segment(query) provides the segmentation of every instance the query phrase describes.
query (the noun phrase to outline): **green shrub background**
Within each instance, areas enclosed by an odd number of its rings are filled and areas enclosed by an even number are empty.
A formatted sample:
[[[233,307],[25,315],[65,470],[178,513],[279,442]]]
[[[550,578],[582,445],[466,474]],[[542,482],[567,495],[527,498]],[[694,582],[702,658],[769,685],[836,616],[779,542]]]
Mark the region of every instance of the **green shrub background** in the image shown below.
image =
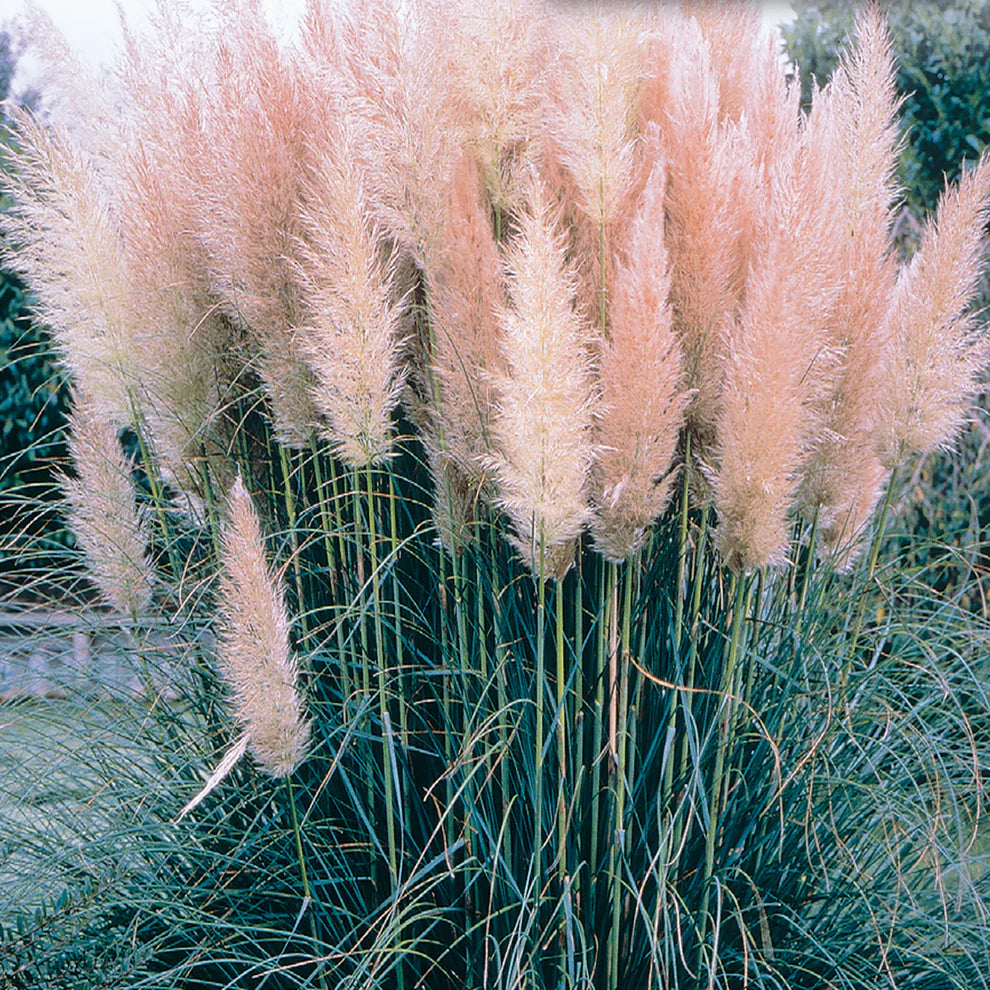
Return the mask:
[[[69,393],[59,372],[49,336],[32,319],[29,298],[21,281],[7,269],[0,267],[0,591],[7,592],[4,561],[30,547],[48,546],[54,554],[68,536],[52,505],[54,496],[52,465],[65,458],[63,433]],[[0,101],[10,98],[20,47],[12,31],[0,30]],[[6,119],[0,108],[0,167],[5,167]],[[38,95],[30,91],[18,94],[15,101],[37,109]],[[39,560],[40,570],[54,565],[55,560]],[[7,209],[6,196],[0,199],[0,209]]]

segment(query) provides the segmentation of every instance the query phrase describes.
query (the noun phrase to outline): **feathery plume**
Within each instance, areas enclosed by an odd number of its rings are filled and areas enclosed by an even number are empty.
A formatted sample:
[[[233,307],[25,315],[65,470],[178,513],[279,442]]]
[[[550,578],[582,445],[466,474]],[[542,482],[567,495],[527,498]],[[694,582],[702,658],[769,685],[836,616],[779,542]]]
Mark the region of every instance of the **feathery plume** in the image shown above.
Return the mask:
[[[665,175],[661,162],[656,162],[629,231],[626,260],[619,263],[610,302],[610,339],[602,343],[600,363],[601,408],[596,423],[597,456],[593,473],[593,519],[590,527],[596,548],[609,560],[623,561],[641,547],[646,533],[667,505],[672,465],[687,396],[682,387],[683,373],[680,346],[672,327],[672,312],[667,300],[670,282],[664,236]],[[658,140],[654,129],[651,145]]]
[[[499,252],[490,221],[489,202],[482,186],[481,168],[469,153],[463,153],[456,166],[447,191],[448,197],[441,228],[443,247],[427,276],[430,296],[431,330],[427,368],[421,388],[427,409],[419,417],[428,448],[433,448],[437,498],[437,515],[453,509],[450,519],[437,519],[441,535],[455,536],[450,548],[463,542],[455,535],[469,516],[464,514],[464,497],[476,498],[484,484],[485,462],[491,451],[491,423],[495,406],[494,375],[504,369],[496,314],[506,305]]]
[[[290,647],[289,624],[281,586],[267,565],[259,520],[242,478],[238,475],[228,495],[229,522],[223,536],[222,566],[219,583],[219,625],[218,648],[221,671],[232,693],[234,714],[248,735],[250,751],[264,772],[275,778],[286,776],[305,758],[311,727],[305,718],[297,688],[298,668]]]
[[[303,26],[303,46],[311,63],[327,76],[335,90],[358,110],[355,125],[361,135],[355,146],[366,179],[371,208],[390,238],[423,269],[430,269],[440,249],[439,228],[445,188],[462,142],[460,96],[454,88],[456,76],[447,39],[461,30],[459,21],[466,15],[460,6],[427,1],[401,11],[391,0],[366,0],[362,3],[315,0]],[[333,28],[319,22],[333,22]]]
[[[313,136],[314,164],[305,186],[299,215],[304,235],[297,249],[303,323],[296,328],[300,346],[318,383],[312,397],[329,427],[324,431],[338,456],[353,468],[380,462],[389,455],[391,443],[391,418],[402,392],[406,372],[400,363],[399,330],[404,302],[395,298],[395,259],[369,211],[364,181],[359,169],[352,130],[342,111],[331,111]]]
[[[557,146],[557,155],[574,177],[580,209],[601,228],[609,227],[626,204],[634,172],[635,111],[637,107],[637,90],[642,74],[641,48],[639,44],[640,19],[627,11],[617,11],[596,3],[591,11],[583,10],[577,15],[560,15],[551,22],[559,34],[559,48],[567,57],[560,60],[558,80],[553,95],[554,126],[551,139]]]
[[[551,22],[555,70],[544,89],[547,121],[541,144],[541,165],[544,178],[561,203],[564,227],[568,232],[568,257],[578,277],[577,297],[580,313],[601,333],[607,335],[607,298],[614,276],[614,255],[620,248],[621,231],[628,226],[639,180],[646,177],[637,173],[638,91],[643,74],[643,50],[638,40],[648,21],[646,13],[614,10],[596,2],[590,11],[557,15]]]
[[[888,313],[890,339],[882,359],[883,386],[879,395],[877,447],[882,464],[891,469],[906,457],[948,447],[966,419],[977,388],[977,377],[987,361],[987,343],[976,336],[974,319],[967,311],[986,264],[984,232],[990,213],[990,156],[984,156],[980,163],[963,174],[955,187],[944,190],[935,218],[926,227],[917,253],[900,273]]]
[[[574,278],[565,261],[564,245],[538,181],[534,177],[529,210],[519,217],[519,236],[508,250],[506,264],[509,304],[499,315],[507,373],[498,377],[498,404],[492,431],[496,450],[491,460],[500,503],[513,525],[513,541],[535,574],[561,578],[572,562],[574,545],[590,516],[587,500],[588,475],[593,458],[591,430],[592,403],[586,326],[574,309]]]
[[[20,273],[35,295],[34,311],[39,320],[51,328],[63,364],[102,420],[118,425],[134,422],[136,385],[140,372],[131,304],[131,289],[118,227],[109,205],[109,195],[86,158],[63,139],[23,113],[14,111],[17,145],[11,152],[13,168],[7,187],[14,199],[14,208],[0,215],[0,227],[10,248],[4,251],[4,262]]]
[[[532,0],[495,0],[466,11],[460,0],[444,0],[441,7],[450,11],[450,19],[459,19],[461,28],[451,37],[452,61],[467,144],[480,164],[483,181],[495,211],[512,212],[519,206],[527,169],[534,161],[534,146],[543,128],[544,91],[551,48],[546,7]]]
[[[878,357],[885,351],[888,328],[884,316],[896,282],[896,264],[890,244],[892,208],[897,193],[894,175],[899,144],[896,117],[897,101],[890,42],[875,4],[859,14],[856,47],[843,58],[827,88],[814,94],[810,127],[834,127],[840,149],[833,181],[839,195],[839,224],[844,232],[838,261],[843,283],[828,328],[830,344],[842,358],[822,411],[824,426],[811,454],[802,485],[801,500],[805,515],[817,514],[822,546],[830,552],[849,544],[870,517],[881,494],[886,475],[874,448],[873,424],[880,387]],[[855,557],[845,552],[841,562],[847,566]]]
[[[155,454],[163,477],[185,498],[185,507],[202,519],[204,498],[203,471],[208,469],[217,490],[226,490],[234,480],[226,453],[232,431],[223,414],[232,385],[242,370],[238,363],[239,339],[218,298],[211,293],[207,253],[195,232],[200,219],[189,148],[202,144],[202,112],[205,95],[201,89],[172,79],[173,85],[162,88],[160,75],[152,71],[155,48],[130,40],[125,68],[130,127],[125,129],[112,153],[123,244],[132,291],[135,324],[140,328],[135,341],[141,367],[142,427]]]
[[[313,133],[311,105],[299,67],[282,52],[257,0],[237,4],[229,0],[222,5],[222,33],[209,55],[208,69],[214,75],[203,103],[203,143],[212,153],[194,158],[190,179],[198,197],[196,234],[207,249],[214,292],[228,302],[231,315],[247,329],[254,344],[254,364],[270,402],[276,435],[281,442],[296,448],[307,446],[321,421],[313,400],[315,381],[293,329],[303,323],[291,259],[300,237],[298,204],[309,157],[309,137]]]
[[[713,457],[722,381],[721,355],[725,349],[725,336],[743,299],[750,244],[755,227],[762,184],[752,138],[744,123],[720,122],[719,87],[707,42],[695,22],[685,22],[676,47],[672,49],[673,64],[665,69],[671,76],[669,86],[651,90],[656,97],[667,95],[670,103],[643,105],[642,114],[660,128],[667,165],[667,236],[671,273],[671,301],[675,319],[674,326],[682,345],[687,385],[695,391],[685,413],[693,441],[693,454],[703,466]]]
[[[154,581],[153,570],[147,552],[148,536],[146,523],[137,505],[130,464],[122,451],[116,427],[102,416],[99,408],[78,393],[69,420],[68,448],[77,474],[74,478],[63,476],[61,482],[68,499],[68,523],[85,556],[91,579],[107,602],[122,614],[133,616],[144,614],[151,603]]]
[[[794,503],[808,450],[821,425],[816,402],[831,381],[835,357],[828,345],[825,328],[838,292],[837,257],[842,234],[835,221],[837,207],[831,173],[838,148],[834,131],[805,131],[800,144],[771,164],[769,198],[759,227],[754,261],[738,320],[728,340],[718,432],[718,467],[715,486],[720,548],[730,568],[746,571],[785,562],[789,536],[788,514]]]

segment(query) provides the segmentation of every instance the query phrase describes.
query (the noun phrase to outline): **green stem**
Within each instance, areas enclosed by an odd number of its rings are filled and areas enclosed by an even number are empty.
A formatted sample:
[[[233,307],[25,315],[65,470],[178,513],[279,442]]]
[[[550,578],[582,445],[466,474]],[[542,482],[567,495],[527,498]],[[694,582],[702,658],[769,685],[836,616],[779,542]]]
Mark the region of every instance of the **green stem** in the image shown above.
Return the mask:
[[[896,469],[891,473],[878,523],[872,539],[865,582],[860,594],[853,634],[849,646],[844,653],[837,694],[841,698],[845,691],[858,648],[871,586],[875,575],[879,551],[884,538],[897,478]]]
[[[567,887],[568,865],[566,823],[567,738],[566,679],[564,616],[562,581],[557,581],[555,589],[556,648],[557,719],[558,773],[558,872],[561,895]]]
[[[307,652],[312,652],[312,646],[310,642],[309,622],[305,605],[306,599],[304,594],[298,535],[296,525],[297,515],[295,501],[291,483],[291,465],[288,452],[284,446],[279,445],[279,449],[283,480],[284,496],[292,555],[292,566],[297,597],[297,613],[300,625],[303,645]]]
[[[545,649],[544,645],[546,609],[546,579],[544,575],[544,550],[541,541],[539,574],[537,580],[538,594],[536,630],[535,705],[535,730],[534,753],[535,779],[534,846],[535,910],[538,915],[542,894],[542,854],[543,776],[542,757],[544,742]]]
[[[731,695],[739,649],[748,581],[734,573],[730,595],[733,600],[732,629],[724,668],[717,716],[721,726],[710,788],[710,809],[702,883],[702,905],[696,969],[700,972],[708,926],[708,913],[714,864],[714,855],[722,814],[722,788],[725,762],[731,734],[732,718]]]
[[[303,887],[304,901],[303,909],[306,913],[313,943],[313,951],[316,952],[319,941],[314,916],[310,906],[313,902],[306,864],[301,835],[301,830],[296,809],[293,789],[290,775],[286,775],[284,779],[286,784],[297,855]],[[321,966],[319,971],[319,981],[323,990],[328,990],[325,976]]]
[[[675,649],[679,654],[683,628],[683,619],[687,562],[689,549],[688,538],[691,437],[690,431],[685,431],[684,465],[678,534],[678,576],[675,612],[674,635],[673,640]]]
[[[604,736],[605,685],[607,672],[607,661],[610,654],[610,633],[615,617],[614,601],[617,591],[617,566],[610,562],[600,569],[598,630],[596,656],[596,688],[594,708],[592,782],[591,836],[589,865],[591,876],[590,895],[593,901],[598,879],[601,775],[601,766],[606,746]]]
[[[330,484],[324,475],[320,456],[314,437],[312,444],[314,471],[316,479],[322,534],[327,561],[327,571],[330,584],[330,595],[331,601],[336,609],[339,597],[337,568],[343,566],[344,557],[343,552],[336,549],[332,535],[335,529],[330,510],[331,504],[336,505],[336,478],[333,479],[333,490],[329,490]],[[335,611],[334,620],[342,693],[342,716],[346,722],[347,716],[347,705],[351,692],[346,640],[343,623]]]
[[[625,854],[625,834],[626,764],[628,736],[628,695],[633,575],[627,572],[624,586],[620,649],[612,661],[619,693],[617,718],[613,733],[615,750],[615,812],[612,848],[610,854],[610,871],[612,903],[612,922],[609,934],[609,990],[616,990],[619,986],[619,971],[622,891],[621,862]]]

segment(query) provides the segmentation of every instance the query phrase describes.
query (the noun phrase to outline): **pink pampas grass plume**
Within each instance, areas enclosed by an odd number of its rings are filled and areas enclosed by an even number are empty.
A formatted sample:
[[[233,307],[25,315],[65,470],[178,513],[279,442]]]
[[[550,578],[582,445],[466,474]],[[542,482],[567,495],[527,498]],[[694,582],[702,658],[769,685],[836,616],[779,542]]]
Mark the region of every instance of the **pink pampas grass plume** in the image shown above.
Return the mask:
[[[466,152],[455,165],[442,224],[443,249],[428,275],[431,320],[428,366],[422,387],[427,407],[422,424],[427,445],[434,453],[437,504],[435,513],[443,544],[449,549],[463,542],[470,504],[486,485],[487,461],[492,451],[492,421],[495,410],[495,375],[504,369],[498,317],[506,302],[501,261],[490,218],[491,203],[483,185],[482,167]]]
[[[668,84],[647,88],[656,102],[643,105],[644,120],[655,122],[661,132],[667,168],[667,247],[670,254],[671,294],[675,328],[683,350],[686,384],[694,391],[685,415],[692,437],[692,456],[707,468],[713,459],[722,381],[721,354],[725,353],[725,337],[743,298],[762,185],[758,158],[751,134],[744,124],[722,120],[719,83],[708,43],[697,24],[687,20],[679,34],[670,62],[663,69]]]
[[[897,100],[890,41],[877,8],[871,5],[857,20],[857,44],[841,63],[827,88],[815,94],[811,125],[835,128],[840,148],[833,182],[839,194],[839,223],[844,231],[839,256],[842,286],[826,331],[840,359],[823,411],[824,427],[812,450],[802,486],[802,509],[809,518],[816,514],[823,547],[829,552],[850,545],[872,514],[887,476],[874,448],[874,423],[877,398],[881,391],[880,358],[885,351],[889,330],[885,316],[898,274],[890,234],[897,189],[894,176],[898,149]],[[840,563],[851,564],[855,554],[844,553]]]
[[[395,257],[370,210],[351,128],[341,104],[326,115],[313,138],[313,164],[304,186],[300,214],[302,236],[297,248],[301,322],[295,330],[300,347],[317,381],[312,398],[327,425],[321,429],[339,457],[353,468],[379,463],[389,456],[392,442],[391,421],[403,388],[406,370],[400,358],[400,328],[405,304],[395,296]]]
[[[906,457],[949,446],[968,416],[979,374],[987,361],[987,343],[977,336],[974,318],[967,310],[986,264],[984,233],[990,212],[990,157],[984,156],[980,163],[963,174],[957,185],[944,191],[934,220],[927,223],[918,252],[900,273],[888,313],[890,337],[882,361],[882,387],[878,396],[877,449],[883,465],[896,468]]]
[[[670,279],[664,236],[665,173],[659,161],[654,167],[629,230],[626,259],[618,265],[609,309],[610,339],[602,343],[599,380],[601,407],[596,423],[597,454],[593,475],[591,532],[597,549],[609,560],[622,561],[637,552],[647,532],[667,506],[673,461],[687,396],[682,387],[683,369],[679,343],[672,327],[673,315],[668,302]]]
[[[281,585],[267,565],[258,516],[242,480],[238,475],[228,495],[228,523],[223,536],[222,561],[218,593],[218,651],[222,674],[231,692],[234,715],[247,734],[252,755],[265,773],[276,778],[287,776],[305,757],[311,733],[297,688],[298,666],[290,647],[289,626]]]
[[[292,261],[300,233],[298,205],[309,157],[309,141],[313,129],[312,106],[302,70],[281,47],[258,1],[218,3],[221,30],[216,32],[204,57],[201,103],[201,142],[209,153],[192,156],[186,170],[197,197],[195,234],[206,249],[213,292],[225,302],[229,316],[249,333],[252,362],[268,398],[277,440],[296,449],[307,446],[321,423],[312,395],[316,381],[305,359],[293,328],[302,323]]]
[[[588,353],[588,329],[574,309],[574,280],[565,262],[564,245],[539,184],[534,178],[529,211],[520,217],[518,237],[508,251],[506,264],[509,304],[500,315],[506,373],[498,378],[498,404],[493,426],[495,452],[490,462],[495,475],[498,501],[508,516],[514,532],[513,541],[535,575],[562,577],[573,560],[573,546],[589,519],[587,488],[593,453],[591,426],[593,404]]]
[[[791,153],[775,161],[771,169],[769,197],[762,216],[743,307],[729,337],[718,431],[715,503],[719,518],[719,544],[727,564],[735,570],[749,571],[786,562],[792,509],[809,449],[822,424],[815,406],[831,380],[835,359],[824,330],[840,287],[837,262],[841,232],[835,223],[837,208],[831,174],[837,147],[834,131],[807,131]]]

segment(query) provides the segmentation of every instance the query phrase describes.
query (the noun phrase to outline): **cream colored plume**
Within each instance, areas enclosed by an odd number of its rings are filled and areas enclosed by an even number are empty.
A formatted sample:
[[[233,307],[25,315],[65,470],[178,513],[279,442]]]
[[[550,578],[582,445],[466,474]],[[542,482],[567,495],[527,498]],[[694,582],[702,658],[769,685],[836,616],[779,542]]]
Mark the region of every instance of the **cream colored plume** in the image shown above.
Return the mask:
[[[70,417],[69,450],[75,470],[75,477],[62,477],[62,485],[67,497],[69,526],[85,556],[91,579],[107,602],[124,615],[135,617],[146,613],[151,603],[154,581],[153,569],[148,556],[148,535],[146,522],[137,505],[130,464],[123,454],[116,427],[102,416],[99,409],[79,394]]]
[[[461,146],[463,117],[456,85],[457,74],[449,39],[458,35],[468,11],[463,5],[422,2],[403,7],[389,0],[315,0],[303,25],[302,44],[311,65],[324,76],[325,84],[357,109],[360,139],[355,146],[366,177],[370,206],[390,238],[427,270],[436,259],[445,188]]]
[[[226,490],[234,479],[227,455],[233,429],[224,416],[233,383],[243,371],[242,342],[220,300],[212,293],[208,258],[196,231],[199,222],[198,199],[189,148],[203,144],[202,113],[205,94],[199,87],[179,84],[162,88],[156,69],[154,46],[134,44],[129,48],[125,76],[130,127],[124,129],[110,155],[117,189],[122,237],[132,289],[136,325],[135,348],[140,357],[142,427],[164,477],[179,494],[182,506],[200,520],[204,513],[206,471],[216,491]]]
[[[557,153],[575,179],[579,207],[602,229],[614,222],[625,205],[634,177],[634,142],[636,135],[637,90],[642,74],[641,18],[630,11],[595,3],[574,13],[558,13],[551,23],[559,39],[559,77],[552,92],[556,119],[551,118],[552,141],[558,145]]]
[[[534,157],[534,147],[544,128],[544,93],[554,60],[549,37],[547,6],[535,0],[498,0],[466,7],[460,0],[444,0],[439,7],[461,26],[449,39],[463,125],[469,148],[480,163],[485,187],[496,211],[511,212],[519,205],[526,172]]]
[[[353,468],[379,463],[389,456],[392,439],[392,415],[398,404],[407,372],[400,358],[400,329],[404,302],[395,295],[395,258],[369,208],[364,178],[360,171],[353,133],[341,106],[326,116],[312,139],[314,162],[304,187],[300,214],[302,237],[298,246],[301,323],[296,329],[299,345],[317,381],[312,396],[327,425],[322,431],[339,457]]]
[[[589,473],[593,457],[591,426],[593,406],[588,353],[588,329],[574,309],[574,281],[565,261],[563,242],[541,189],[534,179],[529,210],[519,218],[519,235],[508,251],[506,264],[509,304],[499,317],[507,372],[498,378],[498,406],[492,430],[496,451],[492,460],[498,500],[508,516],[514,532],[513,541],[536,575],[562,577],[573,560],[573,546],[591,516],[587,501]]]
[[[258,516],[240,475],[230,490],[228,501],[229,518],[223,537],[223,550],[218,592],[218,651],[222,674],[231,692],[234,714],[248,736],[250,751],[262,770],[274,778],[286,776],[306,757],[311,728],[305,717],[297,686],[298,666],[290,646],[290,628],[281,585],[267,564]]]
[[[591,531],[596,548],[609,560],[622,561],[640,549],[647,532],[667,506],[674,457],[687,396],[683,388],[683,370],[680,346],[672,326],[673,315],[668,302],[670,279],[664,237],[665,175],[661,161],[656,161],[628,233],[626,259],[618,264],[609,310],[610,339],[601,345],[599,384],[602,404],[596,420],[597,455],[593,474]],[[655,131],[649,143],[656,159],[659,151]]]
[[[36,297],[32,308],[38,320],[51,328],[62,362],[101,420],[120,425],[133,423],[136,411],[136,385],[141,369],[135,341],[131,288],[120,231],[111,210],[109,192],[98,179],[89,160],[69,146],[65,140],[21,112],[14,115],[17,136],[7,188],[14,200],[14,207],[0,215],[0,226],[8,246],[4,252],[5,263],[21,275]]]

